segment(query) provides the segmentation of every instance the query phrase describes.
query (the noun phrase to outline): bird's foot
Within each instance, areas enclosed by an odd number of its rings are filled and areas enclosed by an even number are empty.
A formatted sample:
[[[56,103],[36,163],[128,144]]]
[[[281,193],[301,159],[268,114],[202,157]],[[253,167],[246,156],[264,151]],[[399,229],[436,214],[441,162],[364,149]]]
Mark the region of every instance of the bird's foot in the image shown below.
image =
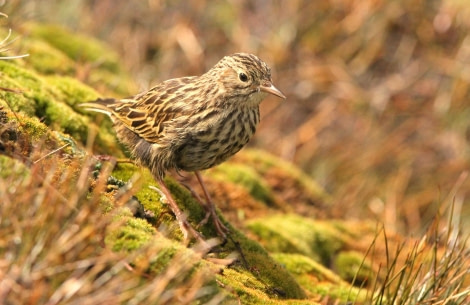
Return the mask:
[[[163,189],[160,189],[154,186],[148,186],[153,190],[159,193],[161,197],[161,201],[169,206],[173,212],[179,225],[181,231],[185,240],[189,240],[190,236],[196,239],[203,247],[212,248],[212,246],[206,242],[201,234],[196,230],[193,227],[188,221],[186,216],[179,208],[166,187],[164,183],[161,182],[159,186]]]
[[[197,193],[187,184],[183,183],[184,186],[190,191],[192,195],[204,209],[206,213],[204,218],[200,221],[196,227],[199,228],[208,223],[209,219],[212,218],[214,226],[218,235],[226,242],[227,235],[231,232],[222,222],[217,214],[215,205],[212,201],[210,197],[208,197],[209,201],[205,203]]]
[[[199,223],[199,225],[205,220],[206,224],[210,217],[212,217],[213,223],[218,235],[224,240],[222,241],[226,241],[227,237],[227,234],[231,233],[230,232],[230,230],[223,223],[217,214],[215,205],[211,202],[209,204],[209,202],[204,206],[209,210],[206,210],[206,215],[204,219]]]

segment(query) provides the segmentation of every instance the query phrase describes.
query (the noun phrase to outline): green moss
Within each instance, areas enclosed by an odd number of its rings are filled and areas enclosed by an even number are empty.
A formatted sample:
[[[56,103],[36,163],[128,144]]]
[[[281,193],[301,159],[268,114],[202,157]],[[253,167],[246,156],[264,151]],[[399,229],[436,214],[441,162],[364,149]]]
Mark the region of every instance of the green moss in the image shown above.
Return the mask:
[[[237,230],[232,230],[231,236],[239,245],[243,253],[243,257],[248,265],[248,268],[256,280],[262,283],[264,294],[270,298],[277,299],[302,299],[306,297],[305,293],[291,274],[283,266],[273,259],[259,243],[248,238]],[[243,268],[241,269],[235,268],[242,274],[247,271]],[[230,280],[239,282],[239,279],[235,277]],[[254,288],[250,286],[246,288]]]
[[[127,183],[128,181],[132,180],[134,181],[135,189],[134,187],[135,192],[134,196],[140,201],[144,208],[152,212],[156,215],[160,215],[163,211],[162,205],[160,201],[160,194],[150,188],[150,186],[157,187],[157,184],[148,170],[144,168],[138,166],[131,163],[127,163],[119,162],[114,169],[112,173],[114,177],[123,181]],[[136,177],[139,180],[135,180]]]
[[[140,248],[149,243],[156,231],[146,220],[134,218],[128,209],[124,208],[118,210],[114,218],[115,226],[107,234],[105,240],[106,244],[114,251],[132,251]]]
[[[363,253],[359,253],[354,251],[343,251],[336,256],[334,263],[335,269],[341,277],[347,281],[352,282],[353,280],[360,285],[362,283],[367,283],[371,278],[375,276],[371,266],[365,258]]]
[[[150,269],[154,274],[158,274],[162,272],[165,268],[169,267],[169,265],[176,254],[186,252],[186,255],[193,255],[195,254],[188,251],[191,251],[184,247],[180,244],[174,242],[161,236],[157,238],[159,245],[159,250],[151,260],[151,265]],[[195,258],[196,259],[190,263],[195,264],[200,260]]]
[[[271,252],[296,253],[302,254],[312,258],[327,266],[330,264],[331,259],[338,250],[342,247],[343,243],[341,234],[332,226],[324,222],[315,221],[295,215],[291,214],[289,215],[277,215],[265,217],[248,222],[247,227],[254,233],[260,237],[264,246]]]
[[[267,288],[270,293],[270,295],[282,298],[295,299],[302,299],[306,297],[304,292],[298,283],[284,267],[270,257],[258,252],[252,252],[245,255],[250,266],[254,266],[257,274],[261,280],[269,286]]]
[[[17,132],[21,133],[22,137],[25,137],[31,141],[36,143],[40,141],[46,144],[53,142],[62,142],[55,133],[51,131],[48,127],[37,118],[24,116],[20,114],[15,115],[11,112],[7,112],[7,121],[15,122],[15,125],[10,127],[14,128]]]
[[[56,25],[35,24],[31,23],[26,25],[31,37],[41,39],[57,49],[60,50],[73,60],[93,63],[100,62],[101,66],[109,70],[117,73],[121,70],[118,63],[119,59],[117,54],[98,40],[87,36],[71,32],[60,26]]]
[[[80,108],[76,105],[86,102],[90,101],[95,100],[99,98],[99,94],[93,89],[74,78],[70,77],[60,76],[50,76],[45,78],[47,83],[54,87],[60,95],[60,99],[70,106],[77,110],[84,111]]]
[[[113,97],[126,97],[137,94],[138,87],[132,78],[128,75],[122,72],[118,73],[102,69],[96,68],[90,72],[87,78],[87,83],[89,84],[105,95],[109,95]]]
[[[0,87],[17,91],[18,92],[13,92],[5,90],[0,90],[0,104],[8,107],[15,111],[21,111],[29,116],[34,116],[36,109],[36,105],[29,100],[20,90],[18,83],[7,76],[3,75],[0,79]],[[1,60],[0,62],[0,70],[1,68]]]
[[[72,75],[75,71],[75,64],[66,54],[56,48],[45,42],[37,39],[22,39],[23,49],[27,50],[27,52],[30,55],[23,60],[38,72],[44,74],[67,74]]]
[[[113,223],[109,226],[105,241],[106,245],[114,251],[119,252],[127,252],[135,254],[131,263],[139,268],[143,268],[143,272],[157,276],[163,274],[168,269],[174,269],[177,273],[168,278],[171,287],[171,281],[182,282],[188,280],[197,272],[209,272],[204,270],[209,268],[208,264],[201,260],[200,254],[195,253],[192,249],[189,249],[179,242],[167,238],[155,230],[153,226],[145,220],[133,217],[129,209],[125,208],[120,208],[114,211]],[[217,287],[213,281],[211,285],[217,292]]]
[[[368,304],[364,302],[370,301],[370,293],[363,289],[359,289],[348,285],[340,285],[328,283],[318,283],[312,284],[310,281],[310,285],[304,286],[314,295],[326,297],[331,300],[339,301],[339,304]]]
[[[45,140],[52,139],[56,140],[55,137],[47,127],[46,125],[41,122],[35,117],[30,118],[28,117],[21,117],[21,121],[20,123],[21,127],[29,136],[33,141]]]
[[[180,183],[169,177],[166,177],[165,182],[177,202],[183,211],[188,215],[188,219],[194,227],[198,226],[200,222],[204,219],[205,215],[205,211],[198,201],[194,198],[190,191],[180,184]],[[210,221],[205,225],[198,228],[202,235],[208,238],[217,237],[217,233],[211,221]],[[225,220],[219,212],[219,217],[221,220],[229,229],[233,229]]]
[[[103,194],[102,194],[99,199],[99,204],[100,208],[104,214],[105,214],[109,213],[113,211],[115,206],[114,198],[107,193]]]
[[[80,79],[96,88],[102,93],[120,96],[128,96],[137,92],[137,86],[121,66],[119,57],[115,52],[99,41],[91,37],[74,33],[56,25],[43,25],[35,23],[26,23],[20,28],[24,35],[20,41],[23,54],[29,54],[29,56],[22,59],[9,60],[9,62],[27,69],[33,69],[38,73],[44,75],[66,75]],[[8,32],[0,30],[0,37],[5,37]]]
[[[282,266],[272,259],[262,247],[257,243],[248,239],[243,235],[228,224],[232,232],[231,237],[239,243],[248,264],[256,269],[258,278],[263,282],[266,289],[271,289],[271,295],[276,295],[278,292],[282,297],[295,298],[303,298],[305,295],[300,287],[289,273]],[[162,219],[163,215],[170,215],[170,218],[162,221],[168,225],[175,224],[173,214],[160,201],[159,193],[149,188],[151,185],[156,186],[155,182],[152,176],[147,169],[140,169],[135,165],[124,163],[120,163],[113,172],[113,176],[126,182],[137,174],[141,177],[137,181],[133,183],[137,185],[135,196],[142,204],[146,209],[152,211],[158,218]],[[195,225],[204,218],[205,212],[195,200],[189,191],[173,180],[168,177],[165,182],[182,210],[186,212],[190,221]],[[205,237],[217,236],[211,223],[199,229]],[[180,232],[177,226],[175,231]]]
[[[291,163],[283,160],[265,151],[254,149],[244,149],[242,154],[237,155],[235,158],[236,161],[240,161],[248,164],[262,176],[263,176],[274,168],[278,168],[284,172],[299,183],[299,187],[306,193],[306,196],[313,198],[320,199],[325,202],[329,202],[330,199],[328,194],[309,176]]]
[[[153,225],[160,227],[162,226],[167,228],[170,235],[181,240],[183,237],[176,222],[174,220],[174,216],[170,209],[161,201],[161,194],[150,187],[158,187],[158,185],[151,174],[146,168],[140,167],[130,163],[118,163],[112,173],[114,177],[127,183],[129,181],[133,181],[135,194],[134,195],[144,208],[155,215],[155,219],[153,221]],[[176,194],[178,195],[174,195],[175,200],[182,205],[181,209],[185,210],[184,206],[187,202],[178,197],[182,195]],[[186,213],[192,216],[194,215],[188,212]]]
[[[292,299],[286,299],[280,295],[282,291],[274,291],[273,287],[269,287],[261,280],[253,276],[253,274],[244,270],[239,270],[231,268],[226,268],[222,274],[216,276],[218,281],[228,288],[233,297],[227,300],[227,304],[231,304],[235,301],[242,304],[270,304],[275,305],[288,304],[307,305],[318,304],[312,300]]]
[[[74,33],[58,25],[49,25],[32,23],[24,24],[23,31],[28,34],[28,38],[25,48],[33,59],[29,59],[30,64],[39,72],[49,74],[65,73],[72,76],[79,74],[90,84],[104,92],[104,91],[124,96],[135,93],[137,87],[127,73],[125,73],[120,64],[119,56],[111,49],[98,40],[91,37]],[[57,67],[59,63],[63,63],[61,67]],[[45,42],[49,47],[45,46]]]
[[[253,277],[253,275],[247,272],[240,271],[232,269],[225,269],[223,275],[218,275],[217,278],[220,282],[231,288],[236,299],[240,300],[241,304],[279,304],[276,301],[271,299],[266,292],[266,286],[260,281]]]
[[[30,173],[29,168],[28,168],[22,163],[17,160],[11,158],[3,155],[0,155],[0,178],[3,179],[10,179],[15,180],[19,177],[23,177],[24,180]]]
[[[54,26],[43,26],[31,23],[25,26],[23,30],[29,34],[23,43],[26,51],[31,55],[24,59],[4,61],[0,61],[0,70],[2,74],[0,81],[0,87],[10,90],[0,90],[0,103],[7,105],[15,112],[21,111],[30,116],[36,116],[56,130],[70,135],[85,145],[91,127],[97,131],[95,150],[99,153],[110,153],[122,157],[109,120],[105,120],[98,127],[91,123],[87,116],[78,114],[76,111],[84,113],[77,105],[98,98],[98,92],[74,78],[65,76],[59,76],[59,74],[76,75],[76,70],[80,65],[76,63],[78,53],[83,52],[82,62],[99,61],[105,57],[103,64],[90,71],[89,79],[94,79],[101,84],[106,84],[107,88],[113,88],[121,81],[127,84],[133,84],[124,73],[120,71],[118,57],[113,55],[108,49],[96,41],[87,37],[74,34]],[[97,75],[108,75],[110,79],[105,79],[101,76],[94,76],[95,71]],[[52,74],[54,76],[44,76],[39,73]],[[96,114],[86,114],[98,118]],[[123,90],[126,95],[128,90]]]
[[[254,198],[271,206],[275,200],[270,187],[266,184],[261,176],[251,167],[246,165],[230,163],[224,163],[208,171],[209,176],[221,181],[230,181],[244,187],[252,196]]]
[[[58,98],[61,102],[50,103],[46,105],[45,114],[48,124],[73,136],[84,144],[89,134],[89,128],[90,122],[88,117],[77,114],[74,110],[84,111],[77,106],[81,103],[97,99],[99,96],[96,91],[73,78],[65,77],[52,76],[44,79],[54,88]],[[106,124],[101,124],[98,134],[97,140],[100,146],[106,148],[104,151],[113,151],[117,150],[117,142],[113,134],[111,125],[109,122]]]
[[[116,211],[109,231],[106,235],[105,242],[108,247],[117,252],[135,252],[137,249],[143,251],[142,254],[137,253],[134,263],[138,265],[141,260],[146,264],[145,272],[157,275],[162,273],[167,268],[172,268],[171,264],[177,254],[193,258],[178,263],[185,263],[188,270],[183,272],[184,276],[191,276],[192,272],[201,267],[200,259],[192,250],[188,249],[179,243],[168,239],[159,234],[152,225],[145,220],[133,217],[129,209],[125,208],[121,208]],[[153,256],[149,259],[145,254],[150,252]],[[144,251],[144,248],[148,248],[148,252]]]
[[[52,151],[60,147],[60,154],[66,154],[69,156],[83,156],[83,151],[70,136],[54,131],[49,128],[36,117],[29,117],[19,113],[14,113],[5,107],[0,107],[0,120],[2,127],[0,130],[0,140],[2,152],[7,155],[11,155],[17,158],[19,157],[27,159],[31,157],[31,153],[38,149],[42,149],[45,155],[47,151]],[[65,143],[68,145],[64,147]],[[65,160],[64,164],[68,162]]]
[[[150,187],[158,187],[158,185],[150,172],[147,168],[139,167],[129,163],[118,163],[113,172],[113,176],[119,179],[127,182],[133,178],[139,177],[134,183],[136,185],[135,190],[135,196],[144,207],[147,210],[156,215],[155,225],[159,226],[163,224],[169,228],[169,234],[176,238],[183,239],[178,226],[176,224],[174,216],[168,206],[161,201],[161,194]],[[205,211],[188,190],[179,183],[170,177],[166,177],[165,183],[182,211],[188,216],[188,220],[193,226],[197,226],[201,222],[205,216]],[[211,222],[208,224],[199,228],[202,234],[208,238],[218,236]],[[230,227],[223,219],[220,214],[219,216],[226,225]]]
[[[342,284],[347,284],[339,276],[321,264],[307,256],[299,254],[281,253],[273,253],[272,255],[275,260],[284,265],[286,269],[297,277],[307,275],[307,274],[313,277],[319,281],[327,281],[331,283]]]
[[[6,61],[0,61],[0,69],[2,73],[0,80],[0,87],[7,88],[17,91],[15,92],[0,90],[0,102],[6,105],[14,111],[20,111],[31,117],[35,116],[40,118],[48,125],[58,131],[66,133],[70,135],[82,143],[85,144],[89,135],[90,120],[89,118],[74,111],[74,108],[78,108],[77,104],[97,98],[98,94],[94,90],[80,82],[69,77],[63,77],[55,76],[45,77],[13,63]],[[113,152],[119,156],[119,146],[111,130],[111,123],[107,121],[100,125],[98,130],[96,142],[97,152]]]
[[[28,100],[23,94],[15,92],[11,92],[0,90],[0,105],[6,106],[11,109],[15,111],[21,111],[29,116],[33,116],[35,112],[35,104],[28,101]],[[14,83],[4,79],[0,79],[0,85],[3,88],[15,88]],[[12,89],[15,90],[17,89]]]
[[[44,105],[44,110],[43,114],[45,119],[45,123],[55,129],[69,134],[77,140],[83,143],[86,143],[88,132],[88,126],[89,122],[87,118],[76,113],[69,106],[62,103],[56,102],[51,102]]]
[[[315,295],[320,295],[335,300],[339,300],[344,303],[352,301],[364,301],[367,295],[367,291],[355,288],[348,283],[344,281],[337,275],[334,272],[308,257],[297,254],[292,254],[278,253],[273,255],[274,258],[285,266],[296,278],[303,287]]]
[[[52,93],[46,83],[42,80],[38,74],[33,71],[23,68],[13,63],[13,61],[0,61],[0,70],[2,74],[0,81],[0,86],[16,91],[14,92],[5,91],[0,93],[2,98],[9,106],[14,111],[22,111],[31,116],[37,114],[37,110],[40,104],[46,104],[55,99]]]

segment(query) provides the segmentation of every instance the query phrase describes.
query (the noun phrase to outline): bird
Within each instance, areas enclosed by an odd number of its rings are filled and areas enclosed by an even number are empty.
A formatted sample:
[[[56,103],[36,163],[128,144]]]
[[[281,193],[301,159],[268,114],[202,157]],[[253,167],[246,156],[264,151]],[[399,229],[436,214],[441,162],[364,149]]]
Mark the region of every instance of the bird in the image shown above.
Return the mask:
[[[192,227],[172,196],[164,181],[167,171],[174,169],[178,171],[194,172],[201,186],[206,202],[201,204],[206,211],[205,223],[211,217],[218,235],[224,239],[229,231],[217,215],[215,206],[204,184],[200,171],[213,167],[227,160],[247,144],[254,134],[260,119],[259,104],[270,94],[285,100],[285,95],[273,85],[270,67],[256,55],[245,53],[236,53],[224,57],[205,73],[199,76],[190,76],[166,80],[146,91],[125,99],[104,98],[81,104],[84,109],[105,114],[112,120],[117,137],[129,150],[131,155],[142,165],[150,170],[174,215],[185,238],[191,235],[197,239],[203,239],[199,232]]]

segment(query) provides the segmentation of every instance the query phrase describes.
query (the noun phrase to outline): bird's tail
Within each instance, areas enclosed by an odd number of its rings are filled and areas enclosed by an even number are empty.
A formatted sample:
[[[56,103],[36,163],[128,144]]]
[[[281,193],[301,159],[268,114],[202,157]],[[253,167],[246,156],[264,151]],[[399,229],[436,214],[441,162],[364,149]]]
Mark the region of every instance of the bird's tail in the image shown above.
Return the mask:
[[[111,113],[112,111],[110,107],[107,106],[109,106],[117,102],[116,101],[116,100],[112,98],[107,98],[103,99],[98,99],[94,101],[80,104],[79,106],[89,111],[99,112],[107,115],[111,117]]]

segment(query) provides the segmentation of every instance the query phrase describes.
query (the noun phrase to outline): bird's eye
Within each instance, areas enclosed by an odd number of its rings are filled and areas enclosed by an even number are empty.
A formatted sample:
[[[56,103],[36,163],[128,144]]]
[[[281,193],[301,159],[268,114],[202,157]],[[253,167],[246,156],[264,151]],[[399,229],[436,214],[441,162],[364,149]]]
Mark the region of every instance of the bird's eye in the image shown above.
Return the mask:
[[[244,73],[243,72],[239,74],[239,79],[243,82],[249,81],[248,80],[248,76]]]

